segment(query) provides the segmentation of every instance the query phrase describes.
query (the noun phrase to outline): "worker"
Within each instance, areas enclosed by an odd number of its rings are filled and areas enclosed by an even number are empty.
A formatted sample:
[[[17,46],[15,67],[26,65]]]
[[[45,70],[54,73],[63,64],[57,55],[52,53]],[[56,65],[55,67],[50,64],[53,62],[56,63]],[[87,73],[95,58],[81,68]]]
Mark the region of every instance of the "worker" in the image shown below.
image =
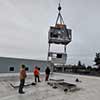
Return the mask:
[[[20,77],[19,75],[20,80],[19,91],[20,94],[23,94],[24,93],[23,89],[25,82],[25,78],[27,77],[26,73],[25,66],[26,65],[22,64],[20,70]]]
[[[35,82],[36,84],[37,82],[37,78],[39,83],[40,82],[39,75],[39,69],[36,65],[35,68],[33,72],[34,72]]]
[[[47,68],[45,70],[46,78],[45,76],[45,81],[48,81],[50,73],[50,69],[47,65]]]

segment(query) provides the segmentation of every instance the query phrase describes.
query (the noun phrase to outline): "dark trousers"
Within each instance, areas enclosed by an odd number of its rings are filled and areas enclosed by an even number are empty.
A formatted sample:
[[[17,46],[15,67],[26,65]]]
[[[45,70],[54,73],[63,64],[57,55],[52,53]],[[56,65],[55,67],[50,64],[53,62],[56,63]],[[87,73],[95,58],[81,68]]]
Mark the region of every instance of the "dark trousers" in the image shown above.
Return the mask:
[[[40,82],[39,75],[35,75],[35,81],[36,83],[38,78],[38,82]]]
[[[47,82],[49,78],[49,74],[46,74],[45,82],[46,80]]]
[[[23,92],[24,82],[25,84],[25,79],[21,79],[20,81],[19,90],[20,93]]]

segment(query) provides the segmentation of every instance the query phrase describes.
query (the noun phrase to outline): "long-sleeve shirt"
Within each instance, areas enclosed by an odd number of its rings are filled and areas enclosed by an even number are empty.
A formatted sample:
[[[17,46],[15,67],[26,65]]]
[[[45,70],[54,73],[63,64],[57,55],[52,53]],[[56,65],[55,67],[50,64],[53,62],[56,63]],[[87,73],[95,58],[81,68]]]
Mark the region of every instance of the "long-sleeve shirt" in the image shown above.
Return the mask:
[[[20,79],[25,79],[27,75],[26,76],[26,72],[25,69],[21,68],[20,71]]]

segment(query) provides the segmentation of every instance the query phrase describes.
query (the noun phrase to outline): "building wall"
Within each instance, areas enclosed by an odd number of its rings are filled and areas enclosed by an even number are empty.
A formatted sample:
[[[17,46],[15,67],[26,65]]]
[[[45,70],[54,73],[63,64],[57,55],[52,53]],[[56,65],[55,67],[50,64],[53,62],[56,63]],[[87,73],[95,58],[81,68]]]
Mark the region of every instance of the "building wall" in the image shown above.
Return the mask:
[[[47,61],[38,60],[26,59],[12,58],[4,57],[0,57],[0,73],[15,73],[19,72],[20,66],[21,64],[25,64],[28,69],[28,72],[33,72],[34,67],[36,66],[40,67],[40,71],[43,72],[45,69],[47,65]],[[14,71],[11,71],[12,70]]]

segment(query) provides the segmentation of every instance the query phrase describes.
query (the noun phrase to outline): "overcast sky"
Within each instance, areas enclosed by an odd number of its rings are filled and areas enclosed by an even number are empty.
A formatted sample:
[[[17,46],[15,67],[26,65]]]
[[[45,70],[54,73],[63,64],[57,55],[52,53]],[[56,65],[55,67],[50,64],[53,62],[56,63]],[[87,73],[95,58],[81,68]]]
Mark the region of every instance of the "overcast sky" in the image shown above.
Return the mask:
[[[48,41],[48,31],[50,26],[55,24],[57,16],[57,12],[58,14],[57,8],[59,0],[0,0],[0,56],[3,57],[13,57],[22,58],[46,60],[47,59]],[[93,65],[93,63],[94,57],[96,52],[100,52],[100,0],[62,0],[61,4],[62,8],[62,11],[61,11],[64,21],[68,28],[72,29],[72,42],[68,44],[67,48],[68,58],[67,63],[70,64],[77,64],[78,60],[80,60],[87,65]],[[61,45],[59,49],[60,50],[62,50]]]

